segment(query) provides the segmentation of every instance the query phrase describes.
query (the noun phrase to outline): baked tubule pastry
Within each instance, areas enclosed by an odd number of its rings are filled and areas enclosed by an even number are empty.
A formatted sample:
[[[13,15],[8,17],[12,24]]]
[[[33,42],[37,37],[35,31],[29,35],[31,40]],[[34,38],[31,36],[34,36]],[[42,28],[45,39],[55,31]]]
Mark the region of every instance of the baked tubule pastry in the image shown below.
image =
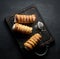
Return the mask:
[[[38,43],[41,39],[43,37],[38,33],[35,34],[27,40],[24,44],[25,49],[28,50],[32,50]]]
[[[28,26],[17,23],[16,23],[12,26],[12,30],[19,32],[26,34],[28,34],[32,33],[33,28]]]
[[[36,15],[35,14],[29,15],[25,15],[19,14],[15,14],[14,18],[14,22],[17,23],[27,24],[32,23],[36,21]]]

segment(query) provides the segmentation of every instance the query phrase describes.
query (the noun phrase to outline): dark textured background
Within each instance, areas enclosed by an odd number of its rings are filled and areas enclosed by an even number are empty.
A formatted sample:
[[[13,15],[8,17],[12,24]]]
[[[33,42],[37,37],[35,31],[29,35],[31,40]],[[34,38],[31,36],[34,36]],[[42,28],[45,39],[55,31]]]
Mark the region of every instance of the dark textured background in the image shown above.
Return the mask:
[[[60,59],[60,1],[58,0],[0,0],[0,59],[24,59],[19,50],[11,35],[4,23],[4,18],[8,16],[9,15],[14,14],[14,12],[16,12],[21,9],[26,7],[32,4],[35,4],[36,5],[44,20],[44,21],[46,24],[49,30],[55,39],[55,45],[54,46],[50,48],[49,53],[42,59]]]

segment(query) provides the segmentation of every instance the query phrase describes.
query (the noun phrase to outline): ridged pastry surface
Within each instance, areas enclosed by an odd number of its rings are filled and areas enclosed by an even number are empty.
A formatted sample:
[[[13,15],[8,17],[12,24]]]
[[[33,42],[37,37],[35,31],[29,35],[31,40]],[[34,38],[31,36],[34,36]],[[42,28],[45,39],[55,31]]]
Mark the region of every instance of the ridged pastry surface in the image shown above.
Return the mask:
[[[24,47],[28,50],[30,50],[34,48],[38,43],[41,39],[43,37],[38,33],[35,34],[31,37],[24,43]]]
[[[15,14],[14,18],[14,22],[17,23],[21,23],[25,24],[32,23],[36,21],[36,15],[35,14],[29,15],[27,15]]]
[[[32,33],[33,28],[28,26],[16,23],[15,23],[12,28],[12,30],[19,32],[21,32],[25,34],[29,34]]]

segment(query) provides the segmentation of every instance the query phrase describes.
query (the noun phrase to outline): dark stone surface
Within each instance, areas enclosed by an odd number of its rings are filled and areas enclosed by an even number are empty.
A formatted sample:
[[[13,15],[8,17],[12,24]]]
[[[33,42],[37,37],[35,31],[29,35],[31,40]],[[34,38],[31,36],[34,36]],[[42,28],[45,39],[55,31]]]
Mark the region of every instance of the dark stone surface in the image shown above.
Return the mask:
[[[12,36],[11,35],[11,34],[8,29],[4,23],[4,18],[12,14],[14,14],[14,12],[18,12],[19,10],[28,6],[32,4],[35,4],[36,5],[44,20],[44,21],[46,24],[48,28],[48,29],[51,33],[55,39],[55,45],[49,49],[49,50],[48,54],[44,57],[40,58],[43,59],[60,59],[60,1],[58,0],[0,0],[0,59],[26,59],[24,58],[23,57],[20,52],[20,50],[19,50],[17,45]],[[38,59],[37,57],[36,59]]]

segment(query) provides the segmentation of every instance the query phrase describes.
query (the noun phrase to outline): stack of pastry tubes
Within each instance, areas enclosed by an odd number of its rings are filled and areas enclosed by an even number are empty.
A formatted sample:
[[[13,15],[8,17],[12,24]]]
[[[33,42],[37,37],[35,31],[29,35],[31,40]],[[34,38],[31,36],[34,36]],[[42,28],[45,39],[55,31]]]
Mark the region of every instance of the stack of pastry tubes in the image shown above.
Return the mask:
[[[29,15],[27,15],[15,14],[14,19],[14,23],[15,23],[12,27],[13,30],[16,31],[21,32],[25,34],[28,34],[32,33],[33,28],[22,24],[28,24],[32,23],[36,21],[36,15],[35,14]],[[40,41],[42,37],[39,33],[37,33],[35,34],[27,40],[24,44],[25,49],[28,50],[32,50],[38,43]]]
[[[13,30],[24,33],[24,34],[28,34],[32,33],[33,28],[25,25],[21,25],[24,24],[28,24],[32,23],[36,21],[36,17],[35,14],[29,15],[16,14],[15,13],[14,19],[14,23],[15,23],[12,28]]]

